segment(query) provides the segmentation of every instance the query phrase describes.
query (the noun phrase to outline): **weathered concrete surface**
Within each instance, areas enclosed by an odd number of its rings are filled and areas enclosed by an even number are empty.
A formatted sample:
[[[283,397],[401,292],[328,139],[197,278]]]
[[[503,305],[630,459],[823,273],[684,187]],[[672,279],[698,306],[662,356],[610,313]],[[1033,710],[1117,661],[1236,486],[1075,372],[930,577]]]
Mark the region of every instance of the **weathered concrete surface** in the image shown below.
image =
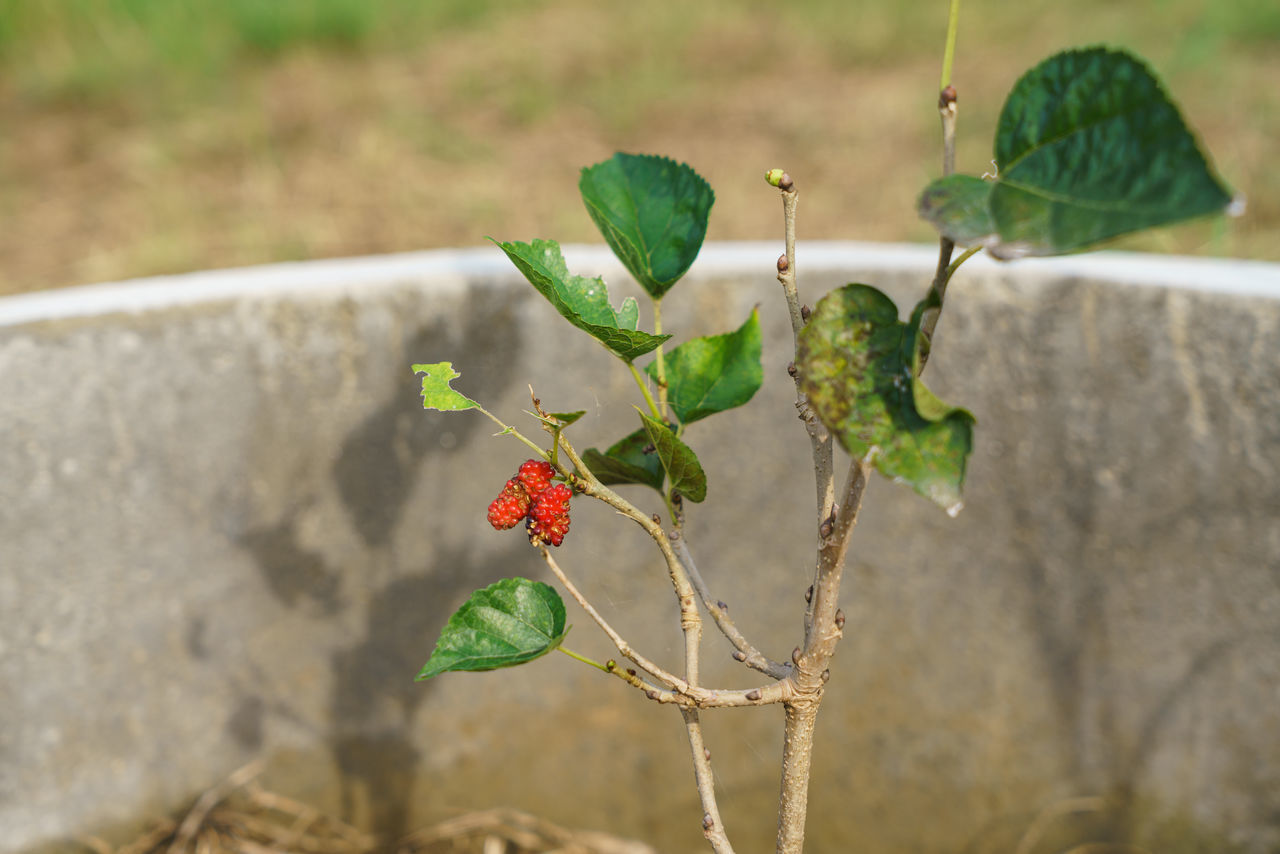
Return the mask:
[[[509,419],[522,419],[530,382],[549,406],[590,412],[572,431],[579,446],[605,445],[633,428],[633,380],[509,272],[497,249],[222,273],[0,300],[0,851],[20,851],[77,833],[122,834],[154,812],[172,810],[252,757],[267,759],[266,783],[389,834],[456,809],[509,803],[566,823],[641,837],[670,852],[703,850],[680,718],[560,655],[511,671],[412,682],[445,619],[471,590],[507,575],[545,576],[519,533],[494,534],[483,509],[526,452],[476,413],[423,413],[409,363],[451,359],[463,374],[457,387]],[[1280,844],[1280,274],[1273,265],[1097,256],[999,267],[975,258],[954,284],[930,369],[932,387],[980,418],[963,513],[954,521],[902,488],[875,482],[854,544],[844,600],[848,623],[821,718],[809,828],[813,851],[1010,851],[1038,811],[1076,796],[1110,795],[1131,807],[1052,822],[1055,841],[1132,840],[1158,851],[1275,851]],[[710,247],[665,307],[666,326],[680,338],[732,329],[760,302],[766,326],[766,388],[742,409],[688,431],[712,478],[708,502],[692,510],[690,538],[708,579],[758,644],[778,658],[795,646],[813,539],[807,449],[785,370],[789,332],[771,272],[777,246]],[[666,578],[642,534],[581,499],[561,559],[612,620],[651,656],[676,666],[680,639]],[[766,709],[705,715],[729,833],[743,853],[771,850],[781,713]],[[933,267],[933,249],[802,244],[798,264],[806,300],[848,280],[870,281],[908,306]],[[756,683],[708,629],[707,678],[738,688]],[[571,647],[603,659],[613,652],[585,616],[571,609]],[[598,249],[571,253],[575,269],[608,271],[616,299],[633,290]]]

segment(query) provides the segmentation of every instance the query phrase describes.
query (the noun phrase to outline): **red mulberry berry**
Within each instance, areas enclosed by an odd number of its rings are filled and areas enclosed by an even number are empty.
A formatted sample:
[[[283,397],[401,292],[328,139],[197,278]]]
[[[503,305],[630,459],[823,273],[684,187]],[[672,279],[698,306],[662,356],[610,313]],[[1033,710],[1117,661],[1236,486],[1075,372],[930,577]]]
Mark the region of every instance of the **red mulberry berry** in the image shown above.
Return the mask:
[[[570,526],[569,504],[572,493],[571,488],[565,484],[555,484],[547,489],[535,499],[528,511],[526,528],[532,544],[548,543],[554,546],[560,546]]]
[[[552,479],[556,472],[553,466],[548,461],[529,459],[520,466],[517,477],[530,497],[535,499],[545,491],[551,484]]]
[[[526,516],[532,500],[520,480],[513,479],[507,481],[499,496],[488,507],[488,520],[496,530],[505,530],[514,527]]]

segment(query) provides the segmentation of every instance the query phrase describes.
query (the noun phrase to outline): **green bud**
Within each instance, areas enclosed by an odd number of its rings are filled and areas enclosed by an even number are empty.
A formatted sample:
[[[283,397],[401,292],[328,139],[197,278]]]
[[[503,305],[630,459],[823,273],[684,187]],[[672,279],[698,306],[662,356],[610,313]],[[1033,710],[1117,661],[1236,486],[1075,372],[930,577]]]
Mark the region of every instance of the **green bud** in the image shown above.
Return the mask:
[[[778,187],[784,174],[784,169],[776,168],[768,171],[765,177],[768,183],[774,187]]]

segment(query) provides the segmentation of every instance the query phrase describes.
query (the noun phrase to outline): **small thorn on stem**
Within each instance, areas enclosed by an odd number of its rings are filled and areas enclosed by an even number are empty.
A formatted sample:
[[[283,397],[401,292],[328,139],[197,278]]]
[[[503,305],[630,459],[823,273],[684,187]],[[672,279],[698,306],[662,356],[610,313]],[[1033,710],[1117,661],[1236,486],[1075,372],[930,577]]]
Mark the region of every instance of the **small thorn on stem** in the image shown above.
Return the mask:
[[[810,319],[812,311],[810,307],[806,304],[801,306],[801,315],[802,319],[806,322]]]
[[[762,695],[760,689],[752,689],[745,694],[745,698],[750,701],[757,701],[761,699]]]
[[[794,361],[789,363],[787,367],[787,371],[788,375],[795,379],[798,373],[798,369]]]
[[[939,109],[945,109],[956,103],[958,99],[956,89],[949,85],[940,91],[939,102]]]
[[[779,256],[777,263],[777,269],[779,273],[786,273],[789,269],[789,258],[784,254]]]
[[[805,600],[807,604],[812,603],[814,588],[811,584],[807,589],[805,595]]]
[[[835,615],[835,624],[838,629],[843,629],[846,620],[845,615],[842,609],[838,609]]]
[[[741,662],[745,661],[747,657],[746,653],[739,650],[735,650],[732,654],[732,656],[736,661]]]
[[[704,813],[702,823],[703,829],[709,831],[714,827],[714,821],[712,817],[709,813]]]
[[[799,665],[802,652],[800,646],[793,649],[791,657],[793,664]]]

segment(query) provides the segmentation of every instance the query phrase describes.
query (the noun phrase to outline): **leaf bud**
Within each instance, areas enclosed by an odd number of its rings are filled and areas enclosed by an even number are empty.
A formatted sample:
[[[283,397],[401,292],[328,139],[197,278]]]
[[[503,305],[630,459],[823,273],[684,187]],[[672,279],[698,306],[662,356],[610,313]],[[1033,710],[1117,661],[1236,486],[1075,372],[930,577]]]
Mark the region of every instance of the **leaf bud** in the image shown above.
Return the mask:
[[[779,256],[776,263],[777,269],[779,273],[784,273],[788,271],[789,267],[789,261],[785,253]]]
[[[752,689],[745,694],[745,698],[750,701],[757,701],[761,699],[762,695],[759,689]]]
[[[812,602],[814,591],[813,585],[810,585],[807,589],[805,595],[805,600],[807,604]]]
[[[775,168],[766,172],[765,179],[771,186],[778,187],[783,177],[786,173],[781,168]]]
[[[721,611],[726,612],[728,611],[728,605],[723,600],[717,601],[717,605]]]
[[[810,307],[806,304],[801,306],[801,315],[802,319],[806,322],[810,319],[812,311]]]
[[[795,647],[791,655],[791,659],[794,664],[799,665],[802,651],[800,647]]]
[[[653,700],[657,700],[659,696],[657,690],[651,689],[645,692],[647,698]]]
[[[787,367],[787,371],[788,375],[794,378],[798,375],[798,370],[794,361],[789,363]]]
[[[830,669],[824,669],[820,675],[821,681],[824,684],[829,681],[831,674]]]
[[[709,813],[704,813],[702,824],[704,830],[709,830],[714,827],[714,821],[712,817]]]
[[[709,748],[704,748],[703,753],[704,753],[704,757],[708,762],[711,758],[711,752]]]
[[[616,661],[612,659],[606,660],[605,667],[606,671],[610,672],[614,672],[617,666]]]
[[[746,653],[739,650],[735,650],[732,654],[733,659],[740,662],[745,661],[747,657]]]
[[[939,109],[945,109],[957,102],[957,94],[956,89],[949,85],[940,91],[939,102]]]
[[[838,609],[835,615],[835,624],[838,629],[843,629],[846,621],[845,615],[842,609]]]
[[[779,188],[785,191],[789,191],[794,187],[792,177],[790,175],[784,172],[780,179],[778,184]]]
[[[626,671],[629,676],[635,677],[637,675],[637,671],[633,668],[630,668]]]

